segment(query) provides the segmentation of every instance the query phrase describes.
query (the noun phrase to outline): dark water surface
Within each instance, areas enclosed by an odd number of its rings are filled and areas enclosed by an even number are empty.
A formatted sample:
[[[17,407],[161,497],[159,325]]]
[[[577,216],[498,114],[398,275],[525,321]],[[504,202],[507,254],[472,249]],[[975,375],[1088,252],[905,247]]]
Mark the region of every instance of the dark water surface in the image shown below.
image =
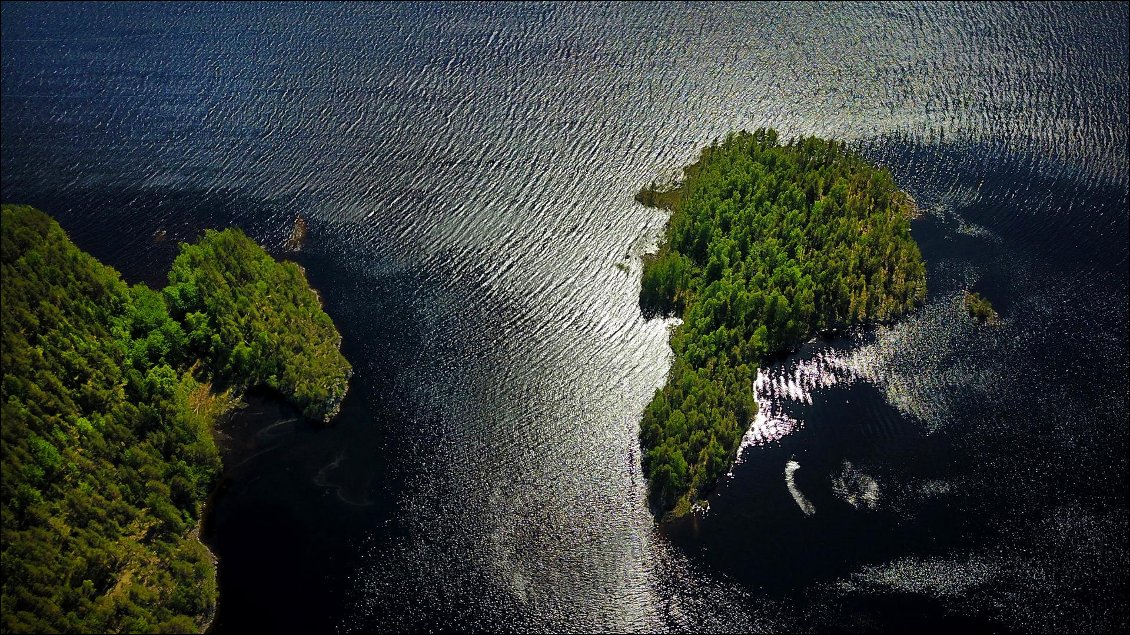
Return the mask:
[[[206,227],[238,225],[280,255],[296,213],[309,218],[311,238],[298,259],[321,292],[356,371],[341,417],[327,430],[309,426],[278,401],[258,395],[222,431],[229,452],[205,533],[221,560],[218,632],[416,630],[875,630],[1111,631],[1127,627],[1128,4],[605,5],[3,4],[2,200],[34,204],[56,216],[78,244],[135,279],[160,283],[176,246]],[[889,168],[925,211],[912,228],[929,264],[927,305],[896,324],[806,346],[764,370],[756,387],[762,407],[736,467],[701,514],[658,529],[645,507],[637,435],[640,414],[671,363],[664,321],[643,321],[638,308],[640,258],[662,231],[664,216],[631,200],[642,183],[673,175],[715,136],[759,126],[846,139]],[[960,307],[965,287],[984,292],[1004,317],[996,330],[975,326]]]

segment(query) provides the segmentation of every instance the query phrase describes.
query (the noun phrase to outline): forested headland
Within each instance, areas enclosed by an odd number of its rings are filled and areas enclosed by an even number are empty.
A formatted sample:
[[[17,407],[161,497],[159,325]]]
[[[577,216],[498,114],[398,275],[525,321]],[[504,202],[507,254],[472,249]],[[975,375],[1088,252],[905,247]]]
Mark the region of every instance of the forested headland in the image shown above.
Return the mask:
[[[236,404],[241,391],[258,384],[274,388],[317,421],[327,421],[336,412],[346,392],[351,367],[339,351],[340,337],[297,264],[276,261],[239,230],[209,231],[196,245],[183,245],[163,290],[124,283],[117,272],[76,247],[53,219],[29,206],[2,206],[2,368],[2,543],[3,581],[0,624],[4,632],[196,632],[205,626],[217,600],[212,558],[195,533],[205,497],[219,474],[220,458],[211,432],[216,418]]]
[[[644,316],[679,316],[683,322],[672,330],[670,341],[675,357],[666,382],[645,409],[639,432],[652,509],[665,517],[684,515],[728,471],[757,408],[752,389],[759,364],[772,354],[793,348],[818,333],[841,330],[865,322],[891,320],[925,299],[925,270],[917,244],[910,235],[910,220],[916,210],[911,198],[897,188],[889,171],[869,164],[841,143],[806,137],[781,145],[775,130],[736,133],[704,149],[696,162],[686,168],[681,183],[667,187],[651,186],[638,193],[636,201],[672,212],[658,253],[645,257],[640,296]]]

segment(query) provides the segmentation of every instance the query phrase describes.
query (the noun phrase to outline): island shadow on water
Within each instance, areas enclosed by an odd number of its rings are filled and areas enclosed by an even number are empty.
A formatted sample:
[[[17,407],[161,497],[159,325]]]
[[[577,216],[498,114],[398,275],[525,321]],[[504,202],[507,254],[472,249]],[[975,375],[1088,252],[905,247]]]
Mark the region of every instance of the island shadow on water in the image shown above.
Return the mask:
[[[259,629],[287,632],[320,632],[333,630],[347,593],[345,573],[361,563],[350,556],[362,552],[358,545],[343,545],[341,539],[365,535],[363,530],[381,526],[378,519],[388,516],[393,499],[387,494],[379,455],[365,451],[368,444],[364,438],[360,444],[347,442],[350,427],[369,425],[352,389],[343,404],[341,414],[327,426],[309,420],[272,390],[257,387],[243,396],[247,406],[232,414],[216,431],[224,462],[223,475],[208,502],[201,535],[219,559],[219,605],[211,632],[248,632]],[[360,464],[358,452],[371,458]]]
[[[301,571],[309,569],[325,538],[310,527],[294,497],[316,504],[320,493],[303,475],[288,473],[279,457],[288,464],[304,445],[316,444],[334,433],[304,419],[299,411],[271,390],[260,388],[249,391],[244,397],[246,405],[218,427],[215,433],[224,461],[223,476],[207,502],[201,536],[219,558],[218,574],[220,592],[216,617],[210,632],[236,631],[252,624],[247,618],[257,613],[266,617],[257,623],[272,623],[282,607],[304,606],[306,611],[286,611],[290,623],[322,630],[328,625],[302,617],[329,614],[336,610],[333,585],[311,585]],[[324,454],[309,448],[308,463]],[[330,486],[326,489],[337,495],[343,486]]]
[[[342,352],[357,370],[338,416],[327,425],[305,419],[300,412],[272,391],[258,388],[244,396],[248,406],[235,414],[217,430],[224,457],[223,477],[210,501],[202,536],[219,558],[219,606],[211,632],[334,632],[350,603],[350,573],[362,566],[368,541],[383,539],[391,520],[400,479],[386,459],[395,440],[389,437],[389,423],[397,416],[373,405],[376,393],[389,390],[392,371],[372,363],[374,341],[358,342],[356,329],[342,328]],[[293,257],[305,267],[312,287],[320,292],[326,310],[336,321],[357,319],[354,294],[364,282],[346,275],[312,248]],[[374,310],[388,309],[379,303]]]
[[[4,184],[4,201],[19,201],[50,212],[81,249],[118,270],[129,284],[143,282],[158,290],[166,285],[170,266],[179,252],[179,243],[196,241],[207,229],[220,230],[237,225],[274,257],[296,260],[286,244],[294,232],[296,211],[304,206],[301,201],[259,200],[228,190],[172,190],[112,187],[52,188],[48,183],[29,186]]]

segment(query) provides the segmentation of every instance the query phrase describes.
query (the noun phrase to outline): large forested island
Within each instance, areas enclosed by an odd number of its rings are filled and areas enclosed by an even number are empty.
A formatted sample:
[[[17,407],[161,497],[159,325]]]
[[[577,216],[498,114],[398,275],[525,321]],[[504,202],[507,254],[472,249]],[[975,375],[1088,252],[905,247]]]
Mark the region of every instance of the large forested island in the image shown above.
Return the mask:
[[[665,187],[652,184],[637,195],[638,202],[671,210],[670,219],[658,253],[645,258],[639,304],[646,316],[678,316],[683,319],[670,336],[675,358],[666,383],[646,408],[639,432],[652,509],[666,518],[684,515],[728,471],[757,407],[752,390],[758,365],[771,354],[792,348],[818,333],[841,330],[859,323],[890,320],[925,298],[925,268],[909,227],[915,208],[912,198],[897,188],[889,171],[871,165],[838,142],[805,137],[782,145],[774,130],[736,133],[704,149],[696,162],[685,169],[682,182]]]
[[[339,350],[340,337],[297,264],[276,261],[239,230],[210,231],[195,245],[182,245],[163,290],[123,283],[118,272],[77,248],[53,219],[29,206],[2,207],[2,546],[3,552],[2,631],[11,632],[193,632],[204,628],[216,603],[215,567],[196,530],[204,499],[221,465],[212,433],[215,418],[235,405],[242,390],[259,384],[277,390],[317,422],[334,416],[345,394],[351,369]]]

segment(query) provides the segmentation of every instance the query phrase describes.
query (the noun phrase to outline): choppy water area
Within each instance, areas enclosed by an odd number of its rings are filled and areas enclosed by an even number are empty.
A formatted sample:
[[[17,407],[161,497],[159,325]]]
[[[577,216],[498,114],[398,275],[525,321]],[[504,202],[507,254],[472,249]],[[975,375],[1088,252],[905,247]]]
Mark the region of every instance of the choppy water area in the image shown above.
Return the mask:
[[[280,254],[298,212],[310,221],[310,242],[298,255],[343,334],[356,374],[341,416],[332,429],[313,429],[279,403],[257,397],[226,429],[228,469],[206,531],[221,560],[221,605],[214,630],[555,630],[1119,630],[1127,624],[1127,5],[425,5],[31,5],[3,4],[3,200],[32,203],[54,214],[80,245],[137,280],[159,281],[176,247],[204,227],[237,224]],[[763,411],[735,468],[703,514],[657,529],[645,505],[637,436],[640,413],[669,368],[666,322],[642,320],[637,303],[641,254],[653,247],[665,215],[632,202],[641,184],[674,175],[716,136],[759,126],[846,139],[890,169],[925,211],[913,229],[929,265],[927,306],[893,325],[809,345],[763,370],[757,388]],[[960,293],[969,287],[987,294],[1005,319],[998,329],[977,328],[961,311]]]

